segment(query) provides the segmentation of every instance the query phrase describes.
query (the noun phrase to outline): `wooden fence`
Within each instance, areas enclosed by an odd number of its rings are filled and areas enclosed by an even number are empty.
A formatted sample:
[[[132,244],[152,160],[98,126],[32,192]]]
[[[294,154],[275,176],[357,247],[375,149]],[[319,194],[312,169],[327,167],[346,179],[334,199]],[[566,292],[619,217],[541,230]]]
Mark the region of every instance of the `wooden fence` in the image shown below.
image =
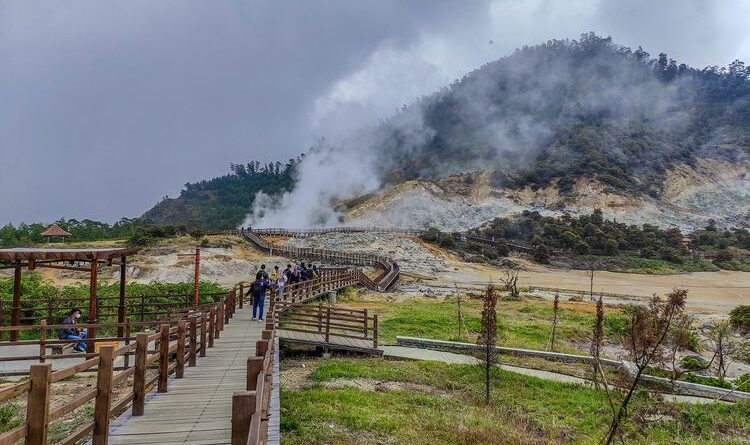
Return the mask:
[[[327,345],[336,344],[346,349],[361,349],[365,347],[372,349],[378,349],[378,319],[377,314],[370,316],[367,309],[362,310],[325,306],[320,302],[316,305],[306,305],[282,301],[278,303],[277,309],[278,319],[278,328],[292,332],[313,334]]]
[[[356,252],[346,252],[315,248],[306,248],[277,245],[268,242],[259,235],[263,233],[289,234],[298,232],[281,229],[265,229],[259,232],[241,229],[218,232],[218,234],[225,235],[240,236],[245,238],[259,249],[272,255],[275,253],[292,258],[313,259],[360,266],[380,267],[385,272],[379,276],[377,281],[372,280],[361,271],[355,272],[358,281],[369,289],[379,291],[386,291],[399,279],[399,265],[393,260],[387,257],[368,253]],[[346,228],[334,228],[343,230],[323,229],[311,229],[304,233],[312,233],[316,230],[325,230],[343,232],[347,232]]]
[[[98,353],[77,365],[53,372],[49,363],[34,364],[30,366],[29,380],[0,389],[0,404],[23,395],[27,396],[26,418],[23,424],[0,435],[0,445],[11,445],[23,439],[27,445],[46,445],[49,424],[94,400],[93,420],[86,422],[63,440],[63,444],[74,444],[91,433],[93,445],[104,445],[108,442],[109,423],[112,416],[122,412],[131,404],[133,416],[143,415],[145,396],[155,385],[158,392],[168,392],[168,375],[173,372],[176,378],[184,378],[184,366],[195,366],[197,358],[205,356],[235,312],[237,305],[236,288],[219,301],[186,314],[172,323],[160,323],[158,332],[152,333],[142,332],[135,335],[135,342],[116,348],[112,346],[102,346]],[[52,384],[94,368],[97,373],[96,386],[86,390],[62,404],[51,405],[50,388]],[[132,376],[132,392],[118,401],[113,400],[113,386],[126,381]],[[114,372],[116,357],[134,355],[134,366],[124,365],[119,372]],[[156,367],[156,374],[149,378],[147,374],[148,367]],[[152,341],[159,345],[149,351],[148,346]],[[117,338],[118,343],[127,339]]]
[[[231,445],[257,445],[266,444],[268,439],[268,424],[272,392],[276,336],[275,321],[276,302],[272,298],[267,312],[265,330],[262,331],[262,339],[257,341],[255,355],[247,358],[247,376],[246,391],[234,393],[232,399],[232,416]]]
[[[259,235],[270,236],[281,236],[297,238],[302,238],[331,233],[391,233],[411,235],[418,235],[422,233],[422,230],[415,229],[393,228],[371,227],[333,227],[331,228],[301,229],[267,228],[255,228],[251,230]],[[251,229],[245,229],[246,232]]]
[[[121,324],[127,320],[143,322],[168,318],[177,312],[193,306],[193,293],[189,294],[148,294],[127,296],[121,303],[119,296],[103,297],[97,297],[97,311],[98,317],[96,322],[105,323],[109,320],[116,320]],[[42,298],[25,299],[21,301],[22,307],[12,307],[12,300],[0,300],[0,340],[4,339],[4,332],[19,332],[29,329],[12,329],[11,320],[15,319],[19,320],[19,325],[38,325],[43,320],[50,324],[55,320],[61,321],[68,316],[72,307],[86,307],[89,303],[89,295],[85,296],[53,296]],[[212,302],[223,296],[223,292],[201,293],[202,299]],[[123,336],[124,325],[118,328],[118,336]],[[11,329],[2,328],[7,324],[11,325]],[[15,312],[16,316],[10,316]]]

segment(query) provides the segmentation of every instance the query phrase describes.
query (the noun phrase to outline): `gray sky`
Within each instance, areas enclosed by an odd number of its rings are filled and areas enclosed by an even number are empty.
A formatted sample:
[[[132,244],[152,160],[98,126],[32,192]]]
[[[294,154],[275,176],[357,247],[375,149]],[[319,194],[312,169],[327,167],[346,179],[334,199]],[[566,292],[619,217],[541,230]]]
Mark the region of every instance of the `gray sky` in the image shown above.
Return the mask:
[[[587,30],[611,36],[620,44],[642,47],[653,55],[663,52],[694,66],[725,65],[737,57],[750,62],[750,30],[744,20],[750,16],[750,1],[728,1],[506,0],[318,1],[184,0],[0,0],[0,224],[86,217],[110,221],[140,215],[165,195],[176,196],[184,183],[226,173],[230,162],[285,160],[303,151],[321,136],[340,136],[390,115],[398,107],[447,84],[464,73],[511,52],[514,48],[555,38],[574,38]]]

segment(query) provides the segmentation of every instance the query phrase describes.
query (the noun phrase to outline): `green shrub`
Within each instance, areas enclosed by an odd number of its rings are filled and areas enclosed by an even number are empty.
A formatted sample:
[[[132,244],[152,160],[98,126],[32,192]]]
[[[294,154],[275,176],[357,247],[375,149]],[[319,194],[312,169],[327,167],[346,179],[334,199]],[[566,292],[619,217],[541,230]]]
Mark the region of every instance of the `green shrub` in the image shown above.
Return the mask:
[[[21,425],[23,420],[20,416],[20,410],[18,405],[13,403],[8,403],[0,405],[0,434],[11,430]]]
[[[691,373],[688,373],[683,376],[682,380],[687,382],[700,384],[710,386],[728,389],[732,389],[732,384],[725,380],[713,377],[706,377]]]
[[[736,379],[734,383],[737,390],[746,392],[750,392],[750,373],[745,373]]]
[[[681,359],[679,363],[681,367],[687,370],[693,371],[706,369],[707,365],[700,360],[694,357],[690,356],[686,356]]]
[[[730,322],[733,327],[745,330],[750,330],[750,305],[742,305],[738,306],[730,311]]]
[[[703,349],[701,340],[698,336],[694,331],[690,331],[685,341],[685,347],[689,350],[695,352],[699,352]]]

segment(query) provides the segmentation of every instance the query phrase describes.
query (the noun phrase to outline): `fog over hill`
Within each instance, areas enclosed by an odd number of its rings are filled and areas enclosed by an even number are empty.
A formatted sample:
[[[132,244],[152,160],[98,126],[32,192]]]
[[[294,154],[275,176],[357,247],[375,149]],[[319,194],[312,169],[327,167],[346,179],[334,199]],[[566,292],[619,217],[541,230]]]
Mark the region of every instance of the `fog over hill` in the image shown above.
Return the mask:
[[[584,179],[602,196],[623,196],[641,199],[653,206],[672,205],[663,201],[675,171],[686,168],[705,175],[720,162],[740,169],[728,180],[739,181],[733,188],[748,191],[743,168],[750,144],[750,71],[738,60],[725,68],[711,67],[699,70],[673,60],[664,54],[652,56],[641,49],[631,49],[590,33],[577,40],[554,40],[537,46],[521,48],[511,55],[485,65],[430,96],[424,97],[384,121],[337,140],[321,140],[297,167],[297,186],[279,199],[260,193],[245,223],[266,226],[306,226],[339,224],[347,215],[335,209],[337,203],[413,180],[434,181],[453,175],[487,170],[486,186],[499,191],[554,190],[556,210],[564,210],[566,203],[574,207]],[[679,223],[681,209],[671,209],[668,224]],[[742,219],[722,211],[719,217],[736,222]],[[401,208],[409,208],[408,195],[397,199]],[[441,211],[441,206],[425,207],[420,212]],[[523,207],[529,200],[508,198]],[[738,202],[739,214],[747,209]],[[697,162],[705,159],[711,167]]]

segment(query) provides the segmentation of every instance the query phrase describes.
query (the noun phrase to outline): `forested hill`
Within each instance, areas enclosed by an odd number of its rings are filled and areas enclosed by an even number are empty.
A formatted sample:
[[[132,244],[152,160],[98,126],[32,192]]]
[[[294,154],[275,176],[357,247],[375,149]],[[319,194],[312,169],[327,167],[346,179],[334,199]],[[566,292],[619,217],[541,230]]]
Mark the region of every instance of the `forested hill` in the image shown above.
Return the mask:
[[[381,157],[380,173],[390,183],[419,178],[433,179],[451,174],[495,167],[495,185],[501,187],[545,186],[557,178],[563,191],[570,188],[577,177],[594,177],[614,189],[657,196],[662,191],[663,172],[677,163],[691,164],[698,157],[744,158],[750,149],[750,70],[739,60],[726,67],[692,68],[661,54],[654,58],[640,48],[635,51],[593,34],[584,34],[579,40],[553,40],[541,45],[519,49],[512,55],[490,63],[468,74],[448,87],[407,107],[379,127],[379,150],[390,155]]]
[[[653,57],[643,50],[619,46],[610,39],[589,33],[576,40],[553,40],[541,45],[520,48],[511,55],[487,64],[431,95],[423,97],[383,122],[363,138],[377,163],[375,167],[385,186],[413,179],[432,179],[479,170],[492,170],[491,185],[503,189],[535,188],[555,184],[562,195],[572,196],[577,178],[595,179],[620,195],[660,197],[667,171],[681,165],[694,166],[699,158],[717,158],[733,161],[745,159],[750,152],[750,69],[738,60],[725,67],[692,68],[663,54]],[[187,184],[178,198],[166,199],[142,216],[159,224],[199,226],[207,230],[237,227],[250,210],[258,190],[275,196],[294,187],[295,160],[289,163],[232,165],[232,173],[210,180]]]
[[[140,219],[159,224],[193,227],[199,227],[207,231],[235,228],[241,224],[252,207],[256,194],[261,191],[270,195],[279,195],[294,188],[296,164],[303,158],[291,159],[285,165],[280,162],[262,164],[256,161],[245,164],[231,164],[231,173],[208,180],[192,183],[187,183],[178,198],[166,198],[144,214]]]

